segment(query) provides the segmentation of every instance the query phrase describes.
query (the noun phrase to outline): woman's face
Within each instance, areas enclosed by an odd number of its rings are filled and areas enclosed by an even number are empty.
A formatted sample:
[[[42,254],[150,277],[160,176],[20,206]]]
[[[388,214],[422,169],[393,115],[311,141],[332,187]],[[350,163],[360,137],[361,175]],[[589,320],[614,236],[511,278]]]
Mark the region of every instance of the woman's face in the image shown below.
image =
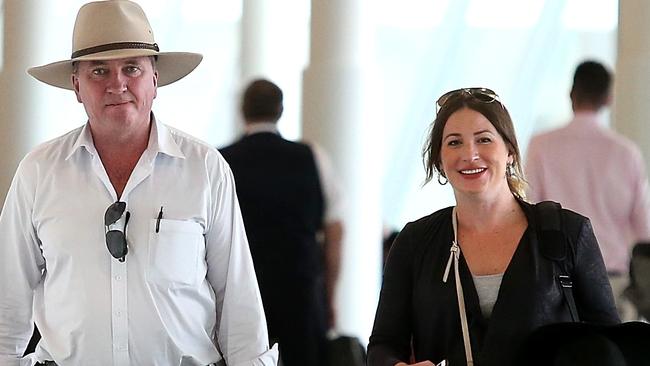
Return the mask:
[[[456,194],[471,195],[486,195],[498,194],[503,190],[509,191],[506,176],[506,165],[512,162],[512,158],[504,141],[490,121],[480,113],[468,108],[463,108],[451,114],[443,130],[441,149],[441,166]]]

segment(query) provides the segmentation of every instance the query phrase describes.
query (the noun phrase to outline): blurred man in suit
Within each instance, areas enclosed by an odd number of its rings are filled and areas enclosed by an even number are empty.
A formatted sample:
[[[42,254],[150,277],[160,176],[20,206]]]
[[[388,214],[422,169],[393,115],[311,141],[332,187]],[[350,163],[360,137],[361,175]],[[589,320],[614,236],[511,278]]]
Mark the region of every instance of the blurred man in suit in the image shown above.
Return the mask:
[[[339,271],[342,231],[339,183],[333,178],[331,165],[321,151],[306,144],[288,141],[278,133],[277,123],[283,113],[283,94],[280,88],[269,80],[252,81],[243,94],[242,111],[245,122],[246,134],[237,142],[220,150],[233,171],[242,212],[269,326],[269,336],[279,342],[281,359],[285,366],[298,366],[321,365],[325,357],[325,330],[334,323],[334,292]]]

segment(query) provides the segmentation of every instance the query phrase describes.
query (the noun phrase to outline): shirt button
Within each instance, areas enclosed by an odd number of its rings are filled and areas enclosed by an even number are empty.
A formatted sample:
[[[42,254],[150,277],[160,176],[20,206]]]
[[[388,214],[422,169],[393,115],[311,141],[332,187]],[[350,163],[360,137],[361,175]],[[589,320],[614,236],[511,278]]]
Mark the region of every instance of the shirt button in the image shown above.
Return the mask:
[[[121,312],[123,311],[116,311],[115,314],[117,317],[121,317],[123,313]]]
[[[121,281],[122,277],[119,275],[117,275],[114,277],[116,281]]]

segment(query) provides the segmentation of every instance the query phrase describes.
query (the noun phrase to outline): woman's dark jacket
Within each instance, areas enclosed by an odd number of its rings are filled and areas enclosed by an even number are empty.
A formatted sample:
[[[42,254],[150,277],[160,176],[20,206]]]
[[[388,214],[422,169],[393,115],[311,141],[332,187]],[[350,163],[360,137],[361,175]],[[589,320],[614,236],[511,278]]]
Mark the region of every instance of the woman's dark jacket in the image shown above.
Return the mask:
[[[408,363],[412,347],[416,362],[429,360],[436,363],[446,358],[452,366],[466,365],[453,270],[445,284],[442,280],[453,237],[451,216],[452,208],[446,208],[406,225],[393,244],[386,264],[380,298],[373,329],[368,348],[368,366],[392,366],[401,360]],[[510,365],[520,345],[533,330],[542,325],[572,320],[558,280],[561,270],[559,264],[549,259],[541,249],[545,243],[538,239],[539,225],[536,221],[535,206],[520,202],[529,224],[504,274],[498,296],[489,321],[482,316],[477,295],[470,272],[461,252],[460,275],[463,288],[474,360],[477,366]],[[595,323],[611,324],[619,321],[603,260],[589,220],[571,211],[562,209],[560,213],[562,231],[568,239],[568,253],[565,263],[573,281],[573,292],[580,320]]]

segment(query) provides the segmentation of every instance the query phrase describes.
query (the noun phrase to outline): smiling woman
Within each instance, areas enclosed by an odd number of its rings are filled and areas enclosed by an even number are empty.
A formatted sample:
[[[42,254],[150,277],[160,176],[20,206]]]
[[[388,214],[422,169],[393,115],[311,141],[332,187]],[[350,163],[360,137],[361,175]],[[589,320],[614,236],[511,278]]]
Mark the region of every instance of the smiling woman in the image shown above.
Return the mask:
[[[546,227],[535,219],[550,212],[524,201],[520,155],[512,120],[496,93],[486,88],[463,88],[446,93],[438,100],[439,108],[424,149],[427,180],[431,180],[435,172],[447,179],[454,191],[456,206],[443,209],[406,225],[394,242],[386,263],[380,299],[368,350],[369,366],[405,366],[407,361],[419,366],[449,362],[453,365],[511,365],[518,349],[527,335],[542,325],[570,320],[572,312],[565,305],[554,262],[547,258],[542,246],[555,244],[536,240]],[[587,218],[553,205],[562,225],[553,240],[564,246],[564,237],[571,246],[569,253],[580,253],[580,261],[569,259],[572,277],[576,288],[575,299],[581,320],[599,323],[617,323],[618,319],[603,261]]]
[[[440,162],[441,174],[445,175],[452,185],[457,194],[473,194],[503,190],[508,191],[507,180],[504,180],[507,165],[513,165],[513,157],[504,141],[489,120],[480,113],[468,108],[463,108],[451,114],[444,128]]]
[[[426,178],[427,182],[431,180],[435,172],[442,176],[447,178],[441,157],[443,138],[447,138],[445,133],[448,122],[460,120],[456,128],[462,127],[461,121],[468,117],[482,119],[484,129],[478,130],[491,133],[492,137],[500,141],[505,145],[508,155],[508,163],[502,167],[507,173],[506,180],[511,191],[517,198],[525,199],[525,182],[521,165],[521,157],[512,120],[505,106],[499,101],[499,97],[494,91],[484,88],[463,88],[443,94],[438,100],[437,104],[439,109],[424,148]],[[461,116],[455,114],[463,109],[468,110]],[[458,140],[450,142],[457,145]],[[485,140],[482,145],[487,145]]]

